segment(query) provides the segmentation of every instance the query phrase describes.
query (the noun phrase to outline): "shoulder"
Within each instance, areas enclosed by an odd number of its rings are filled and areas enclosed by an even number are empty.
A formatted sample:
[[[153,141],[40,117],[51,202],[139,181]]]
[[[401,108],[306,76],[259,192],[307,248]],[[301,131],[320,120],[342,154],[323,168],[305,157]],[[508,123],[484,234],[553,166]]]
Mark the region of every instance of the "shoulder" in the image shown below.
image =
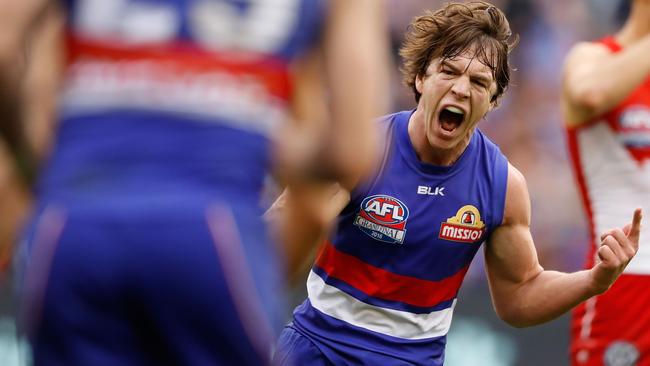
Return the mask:
[[[598,105],[601,103],[593,101],[594,93],[594,77],[601,76],[602,72],[599,70],[599,66],[603,60],[609,59],[613,51],[603,42],[583,42],[574,46],[569,52],[565,59],[562,71],[562,83],[561,104],[564,121],[569,128],[577,126],[584,122],[589,120],[594,117],[594,105]]]
[[[563,76],[566,80],[567,75],[574,71],[576,69],[584,67],[589,67],[600,61],[604,57],[608,57],[613,52],[603,42],[580,42],[572,47],[565,58],[563,66]]]
[[[478,144],[479,143],[487,149],[498,153],[502,155],[499,145],[496,144],[491,138],[484,134],[481,130],[477,128],[474,133],[473,137],[472,138],[477,140]]]
[[[527,189],[527,185],[525,177],[514,165],[508,163],[508,182],[509,190],[511,189],[516,190]]]
[[[568,53],[565,60],[565,67],[572,64],[581,63],[586,61],[595,60],[599,57],[610,55],[612,52],[604,43],[598,42],[580,42],[572,47]]]
[[[525,177],[519,170],[509,163],[508,166],[508,172],[506,198],[504,213],[503,224],[520,223],[528,223],[530,220],[530,201],[529,194]]]
[[[495,169],[495,172],[500,172],[499,175],[505,176],[505,170],[507,170],[508,164],[508,160],[507,158],[498,145],[478,129],[477,128],[470,143],[474,145],[473,153],[478,155],[483,163]]]

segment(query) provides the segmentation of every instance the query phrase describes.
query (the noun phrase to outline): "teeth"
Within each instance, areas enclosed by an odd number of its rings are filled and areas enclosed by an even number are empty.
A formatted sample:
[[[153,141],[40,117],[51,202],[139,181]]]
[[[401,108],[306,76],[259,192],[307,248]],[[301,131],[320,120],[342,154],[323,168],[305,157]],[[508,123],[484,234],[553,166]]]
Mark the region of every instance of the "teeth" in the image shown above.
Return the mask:
[[[464,114],[464,113],[460,108],[453,106],[449,106],[445,108],[447,111],[458,114]]]

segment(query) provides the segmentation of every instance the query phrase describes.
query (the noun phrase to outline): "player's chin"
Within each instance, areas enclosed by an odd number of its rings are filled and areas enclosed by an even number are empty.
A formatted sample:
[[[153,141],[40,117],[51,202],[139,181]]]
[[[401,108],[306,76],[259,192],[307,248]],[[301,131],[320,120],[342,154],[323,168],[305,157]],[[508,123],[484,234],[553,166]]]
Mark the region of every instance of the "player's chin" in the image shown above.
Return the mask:
[[[439,127],[432,135],[429,139],[433,146],[442,149],[450,149],[457,145],[460,140],[462,132],[460,128],[456,128],[452,130],[446,130]]]

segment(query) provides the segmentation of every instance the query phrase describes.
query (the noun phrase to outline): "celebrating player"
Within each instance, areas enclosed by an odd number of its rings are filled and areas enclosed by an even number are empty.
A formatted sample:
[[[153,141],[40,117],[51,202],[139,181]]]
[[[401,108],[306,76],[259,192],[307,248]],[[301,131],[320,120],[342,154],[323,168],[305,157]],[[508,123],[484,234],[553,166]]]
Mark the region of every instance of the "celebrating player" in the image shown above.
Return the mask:
[[[294,310],[294,321],[282,333],[275,358],[280,365],[443,365],[446,340],[458,291],[469,266],[481,243],[485,242],[486,267],[494,308],[503,320],[516,327],[532,326],[554,319],[582,301],[607,290],[637,251],[642,211],[629,209],[632,225],[608,231],[601,237],[598,262],[590,269],[574,273],[562,273],[545,270],[539,264],[530,231],[530,201],[524,177],[477,127],[485,115],[496,106],[508,86],[510,71],[508,54],[513,46],[510,28],[504,14],[493,5],[483,2],[455,3],[415,18],[408,29],[402,50],[405,81],[412,88],[417,104],[416,110],[399,112],[385,117],[377,125],[386,138],[384,158],[374,177],[360,182],[350,191],[340,187],[332,201],[339,202],[338,226],[322,247],[307,279],[308,299]],[[282,210],[281,200],[273,209]]]

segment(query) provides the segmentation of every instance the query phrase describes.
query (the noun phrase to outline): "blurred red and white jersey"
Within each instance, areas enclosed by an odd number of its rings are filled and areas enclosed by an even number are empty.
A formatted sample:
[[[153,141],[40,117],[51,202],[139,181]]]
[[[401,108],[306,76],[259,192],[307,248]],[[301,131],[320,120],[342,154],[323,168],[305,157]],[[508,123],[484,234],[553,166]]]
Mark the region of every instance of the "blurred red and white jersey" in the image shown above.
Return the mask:
[[[631,222],[633,210],[637,207],[650,208],[650,78],[648,78],[621,103],[611,110],[587,123],[568,129],[569,146],[575,173],[591,229],[591,242],[586,265],[588,269],[593,266],[600,234],[615,227],[622,227]],[[650,305],[650,235],[647,225],[642,225],[639,251],[629,264],[621,277],[605,294],[592,298],[576,308],[573,319],[571,357],[573,365],[650,365],[650,314],[647,310]],[[611,36],[599,41],[613,52],[618,52],[621,48]]]

